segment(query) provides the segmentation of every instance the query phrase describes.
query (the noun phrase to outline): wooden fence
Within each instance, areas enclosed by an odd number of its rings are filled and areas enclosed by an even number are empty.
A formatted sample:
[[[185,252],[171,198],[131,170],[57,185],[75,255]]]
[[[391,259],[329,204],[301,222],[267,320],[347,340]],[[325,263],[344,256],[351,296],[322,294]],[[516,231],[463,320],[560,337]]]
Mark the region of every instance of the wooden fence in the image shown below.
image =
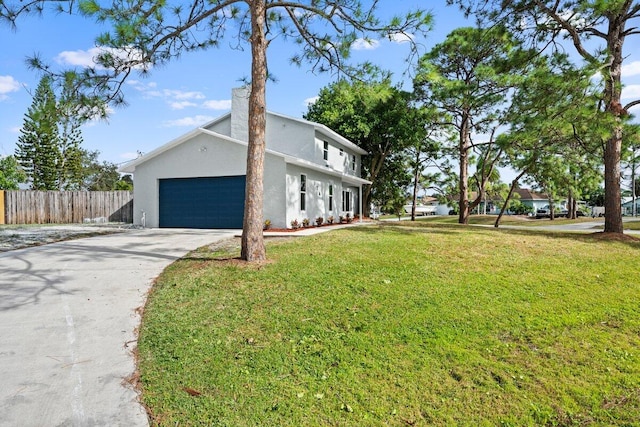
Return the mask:
[[[61,224],[95,222],[112,222],[133,223],[133,192],[127,191],[4,191],[4,218],[6,224],[39,224],[52,223]]]

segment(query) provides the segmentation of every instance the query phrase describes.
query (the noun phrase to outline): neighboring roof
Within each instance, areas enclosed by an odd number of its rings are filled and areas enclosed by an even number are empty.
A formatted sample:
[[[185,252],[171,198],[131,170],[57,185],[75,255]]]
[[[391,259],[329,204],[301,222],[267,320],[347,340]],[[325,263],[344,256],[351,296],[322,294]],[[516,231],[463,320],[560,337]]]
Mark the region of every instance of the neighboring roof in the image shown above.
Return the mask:
[[[548,201],[548,197],[547,194],[543,193],[534,192],[529,189],[515,189],[514,192],[518,193],[520,197],[520,200],[543,200]]]
[[[219,133],[202,128],[198,128],[177,138],[146,154],[122,166],[119,171],[123,173],[134,173],[136,166],[146,162],[171,149],[201,134],[209,135],[223,140],[229,142],[244,146],[248,146],[248,143]],[[356,185],[365,184],[370,184],[372,182],[358,177],[342,173],[342,172],[307,161],[299,159],[289,155],[272,150],[266,148],[266,153],[282,158],[286,163],[293,164],[341,178],[342,181]],[[213,124],[211,122],[206,125]]]

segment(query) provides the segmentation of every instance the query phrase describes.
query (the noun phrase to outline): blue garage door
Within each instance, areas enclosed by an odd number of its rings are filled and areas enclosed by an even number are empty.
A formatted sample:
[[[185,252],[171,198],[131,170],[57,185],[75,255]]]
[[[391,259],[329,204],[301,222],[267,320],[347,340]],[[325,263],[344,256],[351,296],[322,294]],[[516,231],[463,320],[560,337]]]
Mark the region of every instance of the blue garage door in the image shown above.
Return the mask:
[[[163,228],[221,228],[242,229],[246,178],[244,176],[161,179],[159,183],[159,226]]]

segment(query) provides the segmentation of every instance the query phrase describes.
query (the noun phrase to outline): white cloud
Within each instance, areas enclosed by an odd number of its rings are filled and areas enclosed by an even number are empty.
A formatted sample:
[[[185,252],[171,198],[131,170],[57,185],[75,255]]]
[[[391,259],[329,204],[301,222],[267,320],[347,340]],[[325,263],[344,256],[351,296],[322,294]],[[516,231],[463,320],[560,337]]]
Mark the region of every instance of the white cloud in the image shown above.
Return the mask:
[[[188,107],[192,107],[198,105],[194,103],[189,101],[177,101],[175,102],[170,102],[169,104],[172,109],[177,110],[181,110]]]
[[[163,124],[163,127],[194,127],[202,125],[212,120],[213,117],[202,115],[198,115],[193,117],[186,117],[181,119],[165,121]]]
[[[378,48],[380,44],[380,42],[376,40],[370,39],[370,40],[359,38],[353,43],[352,48],[355,50],[373,50]]]
[[[316,96],[314,97],[308,98],[303,101],[304,106],[308,107],[309,106],[314,104],[318,101],[319,97],[320,96]]]
[[[206,96],[200,92],[194,91],[188,91],[174,90],[166,89],[162,91],[164,96],[170,98],[178,100],[202,99]]]
[[[227,110],[231,109],[231,100],[208,100],[210,101],[205,101],[202,105],[202,107],[209,109],[216,110]]]
[[[155,89],[157,87],[157,83],[153,82],[146,83],[136,80],[127,80],[127,84],[131,86],[135,89],[142,92]]]
[[[622,71],[622,77],[629,77],[633,76],[640,75],[640,61],[634,61],[630,63],[623,65],[622,68],[621,73]]]
[[[95,56],[100,52],[100,48],[93,48],[88,51],[81,50],[71,51],[64,51],[57,55],[56,60],[58,63],[76,66],[91,67],[96,65],[94,59]]]
[[[58,54],[55,59],[58,63],[67,65],[85,67],[94,67],[97,69],[104,69],[104,66],[96,64],[96,58],[102,54],[109,53],[114,57],[123,61],[139,61],[142,57],[141,51],[135,48],[130,47],[126,47],[119,49],[104,47],[94,47],[88,50],[64,51]],[[152,66],[149,64],[138,64],[133,67],[135,69],[148,69]]]
[[[624,99],[640,99],[640,84],[635,84],[633,85],[628,85],[624,87],[623,86],[621,98]]]
[[[392,42],[401,44],[404,43],[412,41],[415,37],[411,34],[399,33],[395,33],[393,34],[389,34],[388,39]]]
[[[4,100],[8,98],[6,94],[9,93],[18,91],[20,88],[20,83],[11,76],[0,76],[0,101]]]

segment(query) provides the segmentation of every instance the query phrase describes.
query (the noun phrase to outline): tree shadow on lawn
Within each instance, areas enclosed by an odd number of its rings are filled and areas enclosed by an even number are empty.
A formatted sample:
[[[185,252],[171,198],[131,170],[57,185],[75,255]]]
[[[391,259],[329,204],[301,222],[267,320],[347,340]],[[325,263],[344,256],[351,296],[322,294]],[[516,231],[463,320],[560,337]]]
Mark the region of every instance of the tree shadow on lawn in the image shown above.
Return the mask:
[[[389,229],[404,234],[414,234],[418,233],[429,234],[435,234],[454,235],[458,231],[462,230],[461,228],[454,225],[444,224],[428,224],[411,222],[410,224],[393,222],[381,222],[377,224],[366,226],[349,228],[348,230],[360,233],[371,234],[379,233]]]
[[[480,227],[472,225],[465,226],[460,224],[413,223],[412,224],[400,223],[381,223],[376,227],[357,227],[351,230],[362,232],[379,232],[385,229],[390,229],[405,234],[413,234],[417,233],[432,234],[434,233],[452,235],[462,231],[467,232],[492,233],[503,233],[522,236],[536,236],[570,240],[593,244],[600,244],[603,242],[618,242],[623,243],[634,249],[640,249],[640,238],[628,234],[606,233],[601,231],[590,233],[583,233],[567,231],[555,231],[531,229],[522,229],[500,228]]]

